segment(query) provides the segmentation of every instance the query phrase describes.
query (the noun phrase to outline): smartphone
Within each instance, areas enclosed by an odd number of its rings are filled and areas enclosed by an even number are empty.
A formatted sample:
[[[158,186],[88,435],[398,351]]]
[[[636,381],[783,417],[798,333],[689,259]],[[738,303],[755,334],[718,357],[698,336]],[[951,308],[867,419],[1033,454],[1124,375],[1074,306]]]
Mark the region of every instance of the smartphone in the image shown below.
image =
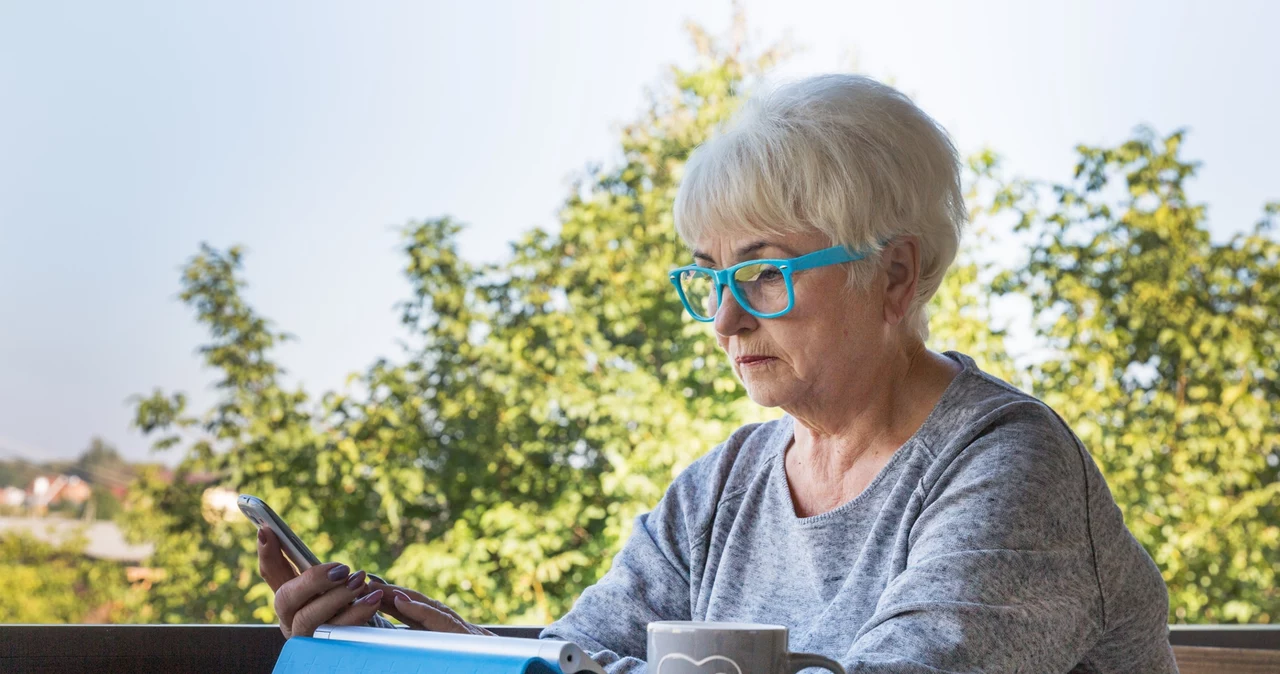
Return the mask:
[[[312,551],[303,543],[283,520],[263,500],[251,495],[241,494],[238,499],[238,507],[247,518],[260,528],[268,528],[275,534],[285,555],[301,573],[321,563]]]
[[[252,495],[240,494],[237,503],[239,508],[248,519],[260,528],[269,528],[276,536],[283,552],[296,568],[301,573],[321,563],[314,553],[304,544],[284,521],[262,500]],[[375,614],[366,624],[372,627],[392,627],[390,623]],[[368,578],[387,585],[385,580],[376,575],[366,573]]]

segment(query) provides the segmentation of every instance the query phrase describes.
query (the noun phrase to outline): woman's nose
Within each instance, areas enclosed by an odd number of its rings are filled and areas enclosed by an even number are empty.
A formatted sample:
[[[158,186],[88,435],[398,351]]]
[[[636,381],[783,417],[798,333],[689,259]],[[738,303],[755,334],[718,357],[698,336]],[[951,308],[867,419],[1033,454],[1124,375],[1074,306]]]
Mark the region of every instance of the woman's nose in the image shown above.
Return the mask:
[[[729,288],[725,286],[721,291],[720,301],[714,319],[714,326],[717,334],[726,338],[753,329],[758,325],[757,318],[745,310],[739,303]]]

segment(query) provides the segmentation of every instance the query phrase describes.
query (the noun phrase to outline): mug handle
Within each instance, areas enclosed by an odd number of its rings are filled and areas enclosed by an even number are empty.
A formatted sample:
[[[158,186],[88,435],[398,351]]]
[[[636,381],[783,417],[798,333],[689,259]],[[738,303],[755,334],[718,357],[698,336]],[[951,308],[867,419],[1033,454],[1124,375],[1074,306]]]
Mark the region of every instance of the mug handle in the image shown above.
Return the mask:
[[[842,665],[831,659],[817,654],[805,653],[788,653],[788,673],[793,674],[802,669],[809,667],[818,667],[826,669],[836,674],[847,674]]]

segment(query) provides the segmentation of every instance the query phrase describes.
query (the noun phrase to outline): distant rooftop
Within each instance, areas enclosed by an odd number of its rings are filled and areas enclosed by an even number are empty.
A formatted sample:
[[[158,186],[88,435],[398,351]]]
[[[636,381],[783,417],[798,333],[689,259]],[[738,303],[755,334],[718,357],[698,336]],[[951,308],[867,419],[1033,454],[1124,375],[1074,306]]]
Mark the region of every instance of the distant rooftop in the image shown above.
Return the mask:
[[[53,517],[0,517],[0,534],[12,531],[25,531],[41,541],[56,544],[79,537],[86,539],[85,555],[102,560],[137,563],[147,558],[153,551],[154,545],[134,545],[128,544],[118,526],[111,521],[95,521],[91,522]]]

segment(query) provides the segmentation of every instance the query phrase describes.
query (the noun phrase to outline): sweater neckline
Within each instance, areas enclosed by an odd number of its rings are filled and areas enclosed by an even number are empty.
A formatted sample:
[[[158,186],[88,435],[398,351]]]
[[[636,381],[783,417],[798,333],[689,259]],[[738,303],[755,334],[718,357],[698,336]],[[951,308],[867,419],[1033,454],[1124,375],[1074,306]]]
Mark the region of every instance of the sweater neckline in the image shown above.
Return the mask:
[[[858,495],[828,511],[807,517],[797,516],[785,465],[785,455],[794,441],[795,419],[787,414],[781,420],[778,446],[775,450],[772,463],[780,478],[774,482],[780,485],[781,497],[787,508],[787,514],[792,522],[799,526],[817,526],[857,509],[860,504],[868,499],[885,479],[904,459],[916,445],[929,445],[925,437],[957,396],[962,379],[977,373],[976,363],[967,355],[954,351],[947,351],[942,354],[962,365],[962,370],[952,379],[919,428],[898,448],[875,476]]]

